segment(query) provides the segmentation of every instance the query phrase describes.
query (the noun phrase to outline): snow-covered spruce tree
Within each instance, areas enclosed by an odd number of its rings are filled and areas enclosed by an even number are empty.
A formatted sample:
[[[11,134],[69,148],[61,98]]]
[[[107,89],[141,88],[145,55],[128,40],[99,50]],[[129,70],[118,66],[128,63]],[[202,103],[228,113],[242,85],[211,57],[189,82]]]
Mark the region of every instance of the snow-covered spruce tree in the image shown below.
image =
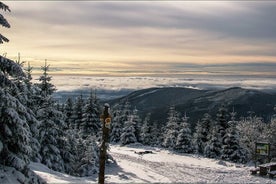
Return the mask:
[[[204,154],[206,157],[213,158],[219,158],[221,154],[221,149],[222,147],[220,133],[218,133],[218,127],[213,127],[212,133],[208,136],[211,136],[208,138],[209,140],[206,145],[204,150]]]
[[[228,112],[224,104],[218,109],[217,118],[215,122],[214,120],[213,129],[213,130],[209,138],[209,140],[204,150],[204,155],[211,158],[217,158],[221,156],[221,150],[223,146],[227,128],[229,127],[227,118],[228,116],[227,112]]]
[[[128,116],[128,120],[124,122],[124,127],[122,131],[121,138],[120,136],[120,141],[121,145],[124,145],[137,142],[137,139],[135,135],[135,122],[133,121],[133,117],[134,116],[130,115]]]
[[[19,182],[26,183],[32,182],[33,183],[42,183],[43,181],[38,178],[28,167],[29,162],[32,154],[32,149],[30,145],[32,140],[31,131],[28,122],[33,116],[29,114],[30,110],[18,99],[23,99],[21,95],[17,86],[12,79],[24,77],[25,75],[21,67],[16,63],[4,57],[0,56],[0,159],[0,164],[1,168],[6,167],[14,168],[13,172],[13,177],[16,177]],[[4,174],[1,179],[5,178],[5,173],[1,173]],[[14,97],[12,93],[18,94]]]
[[[160,126],[161,123],[157,121],[153,121],[151,127],[152,142],[151,145],[154,146],[161,146],[163,142],[164,138],[163,134],[164,130],[162,129],[165,128]]]
[[[99,148],[96,142],[96,136],[88,135],[84,141],[83,139],[83,148],[82,146],[83,151],[79,157],[79,162],[76,163],[77,168],[76,169],[77,175],[82,177],[87,176],[91,176],[96,173],[98,172],[99,162]]]
[[[211,116],[207,113],[205,113],[203,118],[198,122],[196,126],[195,131],[193,138],[194,145],[195,147],[195,151],[199,154],[203,154],[204,152],[205,147],[208,141],[208,137],[212,132],[211,133],[212,123]]]
[[[122,126],[120,121],[117,121],[117,116],[114,117],[113,115],[114,120],[112,122],[112,130],[110,136],[110,142],[117,143],[121,140],[120,139],[122,131]]]
[[[128,120],[128,115],[129,115],[131,110],[130,109],[131,107],[128,101],[125,103],[121,102],[113,109],[112,116],[112,123],[110,137],[110,142],[116,143],[120,142],[121,136],[123,131],[124,123],[124,122]]]
[[[79,176],[78,175],[76,171],[76,164],[78,163],[77,159],[78,155],[77,146],[78,143],[76,137],[77,132],[76,131],[72,129],[68,129],[67,131],[66,129],[66,137],[64,136],[62,148],[60,152],[61,152],[61,157],[63,158],[64,162],[64,166],[65,172],[71,175]]]
[[[178,134],[180,120],[180,116],[178,112],[176,111],[174,106],[171,106],[169,110],[168,116],[168,120],[164,130],[164,139],[162,145],[163,146],[166,148],[174,149],[173,148],[175,147]]]
[[[35,101],[34,100],[36,96],[35,93],[37,89],[31,82],[32,78],[31,73],[32,69],[30,65],[29,63],[27,70],[26,71],[26,75],[21,77],[18,77],[14,79],[13,80],[16,85],[16,88],[12,88],[14,89],[10,91],[13,96],[17,96],[19,101],[26,107],[26,110],[28,115],[26,119],[31,131],[31,136],[30,143],[32,151],[31,156],[31,160],[36,162],[40,162],[41,160],[41,156],[39,153],[40,148],[40,144],[38,140],[38,133],[39,135],[38,127],[40,123],[39,123],[34,112],[36,109]],[[17,62],[16,63],[23,67],[23,63],[20,63],[20,55]]]
[[[4,17],[1,13],[0,16],[0,25],[4,26],[2,27],[10,28],[10,24],[9,23]],[[1,2],[0,3],[0,9],[5,11],[9,11],[10,13],[10,10],[8,6]],[[9,42],[9,39],[4,36],[0,33],[0,44],[2,44],[4,42]]]
[[[236,121],[231,121],[230,126],[227,130],[224,140],[224,143],[222,147],[222,152],[221,158],[228,161],[232,161],[238,163],[245,163],[247,160],[247,154],[246,149],[242,148],[240,144],[240,137],[238,132],[236,128]]]
[[[132,112],[132,117],[134,118],[132,118],[135,125],[135,137],[136,137],[138,142],[142,141],[139,139],[141,139],[140,136],[140,132],[142,125],[141,126],[142,121],[139,115],[138,116],[138,111],[135,107],[134,110]]]
[[[90,95],[85,104],[84,109],[83,118],[80,127],[81,131],[80,133],[83,139],[85,139],[90,135],[97,136],[99,133],[101,127],[101,123],[99,118],[100,116],[99,108],[99,104],[97,102],[96,94],[95,96],[92,92],[92,90],[90,94]]]
[[[59,146],[64,146],[62,145],[58,145],[62,142],[63,136],[64,117],[62,113],[56,109],[55,103],[52,97],[52,95],[55,90],[55,86],[51,82],[51,78],[48,73],[49,67],[45,59],[45,66],[41,67],[43,71],[43,75],[39,79],[40,83],[36,85],[40,88],[40,102],[41,104],[40,109],[37,110],[37,116],[41,123],[39,130],[40,131],[39,136],[41,147],[40,153],[42,157],[42,163],[46,165],[50,168],[54,170],[64,172],[64,163]]]
[[[148,113],[145,118],[143,122],[143,126],[142,126],[140,134],[141,142],[142,144],[147,145],[151,145],[153,144],[152,140],[153,142],[152,137],[152,131],[151,131],[152,129],[150,123],[150,118],[151,114],[149,113]]]
[[[84,109],[83,111],[84,105],[84,101],[82,93],[79,97],[77,97],[76,101],[73,107],[73,115],[72,115],[74,127],[75,130],[78,131],[80,130],[80,126],[82,122],[83,116]]]
[[[180,129],[176,140],[176,144],[174,149],[178,151],[178,152],[185,153],[192,153],[194,151],[194,147],[192,141],[192,137],[190,127],[188,123],[188,118],[185,113],[185,115],[182,119],[182,122],[180,124]]]
[[[29,164],[29,159],[31,155],[31,151],[30,142],[31,136],[30,129],[26,120],[26,118],[28,115],[26,112],[26,107],[17,99],[9,93],[7,88],[0,88],[0,98],[1,102],[0,107],[0,127],[1,133],[0,138],[0,142],[2,142],[1,158],[0,163],[7,166],[13,167],[20,171],[24,171],[25,167]]]

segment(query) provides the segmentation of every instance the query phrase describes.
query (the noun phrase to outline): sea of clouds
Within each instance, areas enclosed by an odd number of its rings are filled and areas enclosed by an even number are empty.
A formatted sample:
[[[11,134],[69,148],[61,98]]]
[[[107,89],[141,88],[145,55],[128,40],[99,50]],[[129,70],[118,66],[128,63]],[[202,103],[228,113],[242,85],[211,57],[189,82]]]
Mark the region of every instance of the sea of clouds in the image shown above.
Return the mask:
[[[261,90],[267,92],[276,93],[276,82],[275,78],[271,77],[249,76],[221,76],[199,75],[188,76],[174,77],[98,77],[92,76],[70,75],[53,75],[52,78],[52,83],[57,87],[57,92],[54,96],[58,99],[63,99],[62,101],[69,96],[74,96],[75,97],[81,94],[85,95],[89,95],[90,91],[96,91],[97,95],[100,99],[112,99],[120,97],[128,94],[133,91],[143,89],[157,87],[182,87],[203,90],[220,90],[233,87],[239,87],[247,89]],[[35,80],[37,80],[39,76],[34,76],[34,82],[39,82]]]
[[[198,89],[223,89],[233,87],[240,87],[248,89],[264,90],[269,91],[276,91],[276,82],[275,78],[271,77],[237,76],[208,76],[200,75],[188,77],[122,77],[99,77],[91,76],[69,75],[57,75],[52,77],[52,82],[56,87],[58,91],[70,91],[84,89],[107,90],[117,91],[124,90],[136,90],[155,87],[182,87]],[[34,79],[38,79],[38,76],[35,76]]]

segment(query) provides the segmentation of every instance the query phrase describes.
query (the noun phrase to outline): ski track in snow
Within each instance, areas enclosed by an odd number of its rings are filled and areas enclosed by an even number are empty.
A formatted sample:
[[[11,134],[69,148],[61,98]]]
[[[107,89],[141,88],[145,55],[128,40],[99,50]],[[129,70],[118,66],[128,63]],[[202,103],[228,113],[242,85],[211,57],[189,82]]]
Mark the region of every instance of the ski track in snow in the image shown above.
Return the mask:
[[[242,167],[242,165],[236,164],[221,165],[217,163],[219,160],[215,160],[203,158],[194,158],[189,155],[172,154],[167,151],[153,151],[153,154],[137,155],[134,151],[142,151],[145,149],[136,149],[129,148],[129,153],[125,152],[126,148],[122,148],[118,147],[114,146],[110,153],[113,157],[118,163],[120,166],[120,162],[125,162],[134,163],[138,165],[142,165],[141,168],[143,168],[145,173],[148,172],[153,172],[155,176],[163,176],[163,178],[160,177],[154,178],[158,180],[151,181],[151,180],[144,181],[140,178],[144,182],[169,182],[176,183],[174,182],[197,183],[262,183],[276,183],[276,180],[254,176],[250,175],[250,167]],[[202,159],[203,161],[201,165],[197,165],[198,159]],[[154,161],[153,157],[160,157],[163,161],[158,160]],[[121,149],[123,149],[125,153],[121,153]],[[174,157],[178,157],[175,160]],[[182,158],[183,156],[182,160],[178,160]],[[214,168],[214,164],[216,165]]]

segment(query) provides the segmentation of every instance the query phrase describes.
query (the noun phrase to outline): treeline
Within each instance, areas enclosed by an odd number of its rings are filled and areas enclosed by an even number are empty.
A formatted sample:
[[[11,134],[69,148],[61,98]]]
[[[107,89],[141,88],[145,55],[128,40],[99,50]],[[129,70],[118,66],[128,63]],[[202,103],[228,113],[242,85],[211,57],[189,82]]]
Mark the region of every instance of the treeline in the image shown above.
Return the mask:
[[[51,169],[77,176],[89,176],[97,172],[98,164],[98,154],[99,148],[96,142],[99,136],[99,130],[101,126],[99,118],[100,109],[96,95],[92,93],[87,99],[83,99],[81,95],[75,102],[69,98],[62,111],[60,105],[54,100],[52,96],[55,91],[55,87],[51,82],[51,76],[49,76],[49,66],[46,62],[42,68],[42,74],[39,78],[38,83],[32,83],[31,67],[30,66],[24,71],[20,62],[15,62],[1,56],[0,59],[0,159],[0,168],[15,168],[14,173],[19,179],[21,183],[42,183],[43,181],[34,174],[29,168],[30,161],[40,162],[46,165]],[[5,181],[5,174],[0,178]],[[0,171],[5,172],[5,169]]]
[[[190,125],[195,123],[189,122],[186,112],[182,114],[176,110],[174,106],[169,108],[165,126],[152,119],[150,112],[143,120],[139,117],[137,108],[131,108],[130,103],[127,101],[121,103],[114,107],[113,112],[113,118],[110,142],[119,143],[123,145],[139,142],[145,145],[155,146],[159,146],[183,153],[194,153],[202,155],[206,157],[221,159],[238,163],[245,163],[253,159],[255,152],[255,142],[268,142],[271,146],[271,153],[270,158],[276,158],[276,115],[272,116],[271,121],[266,124],[262,118],[254,116],[252,112],[247,117],[243,117],[238,120],[236,118],[236,112],[231,112],[222,104],[215,117],[211,117],[208,113],[204,114],[203,118],[198,121],[195,128],[191,129]]]

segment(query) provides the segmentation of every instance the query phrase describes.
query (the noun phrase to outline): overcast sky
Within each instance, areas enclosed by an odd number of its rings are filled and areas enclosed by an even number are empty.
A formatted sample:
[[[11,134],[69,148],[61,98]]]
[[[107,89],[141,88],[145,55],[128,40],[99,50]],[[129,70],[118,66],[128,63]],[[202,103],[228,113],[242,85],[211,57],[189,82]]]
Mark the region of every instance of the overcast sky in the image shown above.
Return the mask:
[[[186,73],[208,73],[225,71],[234,75],[242,72],[256,74],[270,75],[276,72],[276,1],[270,1],[175,1],[86,1],[3,1],[10,7],[11,12],[1,12],[11,24],[11,29],[0,28],[1,33],[10,39],[10,43],[1,44],[1,54],[6,53],[8,57],[15,59],[19,51],[23,61],[30,61],[35,68],[43,65],[44,59],[47,59],[53,69],[58,73],[62,73],[114,75],[135,75]]]

